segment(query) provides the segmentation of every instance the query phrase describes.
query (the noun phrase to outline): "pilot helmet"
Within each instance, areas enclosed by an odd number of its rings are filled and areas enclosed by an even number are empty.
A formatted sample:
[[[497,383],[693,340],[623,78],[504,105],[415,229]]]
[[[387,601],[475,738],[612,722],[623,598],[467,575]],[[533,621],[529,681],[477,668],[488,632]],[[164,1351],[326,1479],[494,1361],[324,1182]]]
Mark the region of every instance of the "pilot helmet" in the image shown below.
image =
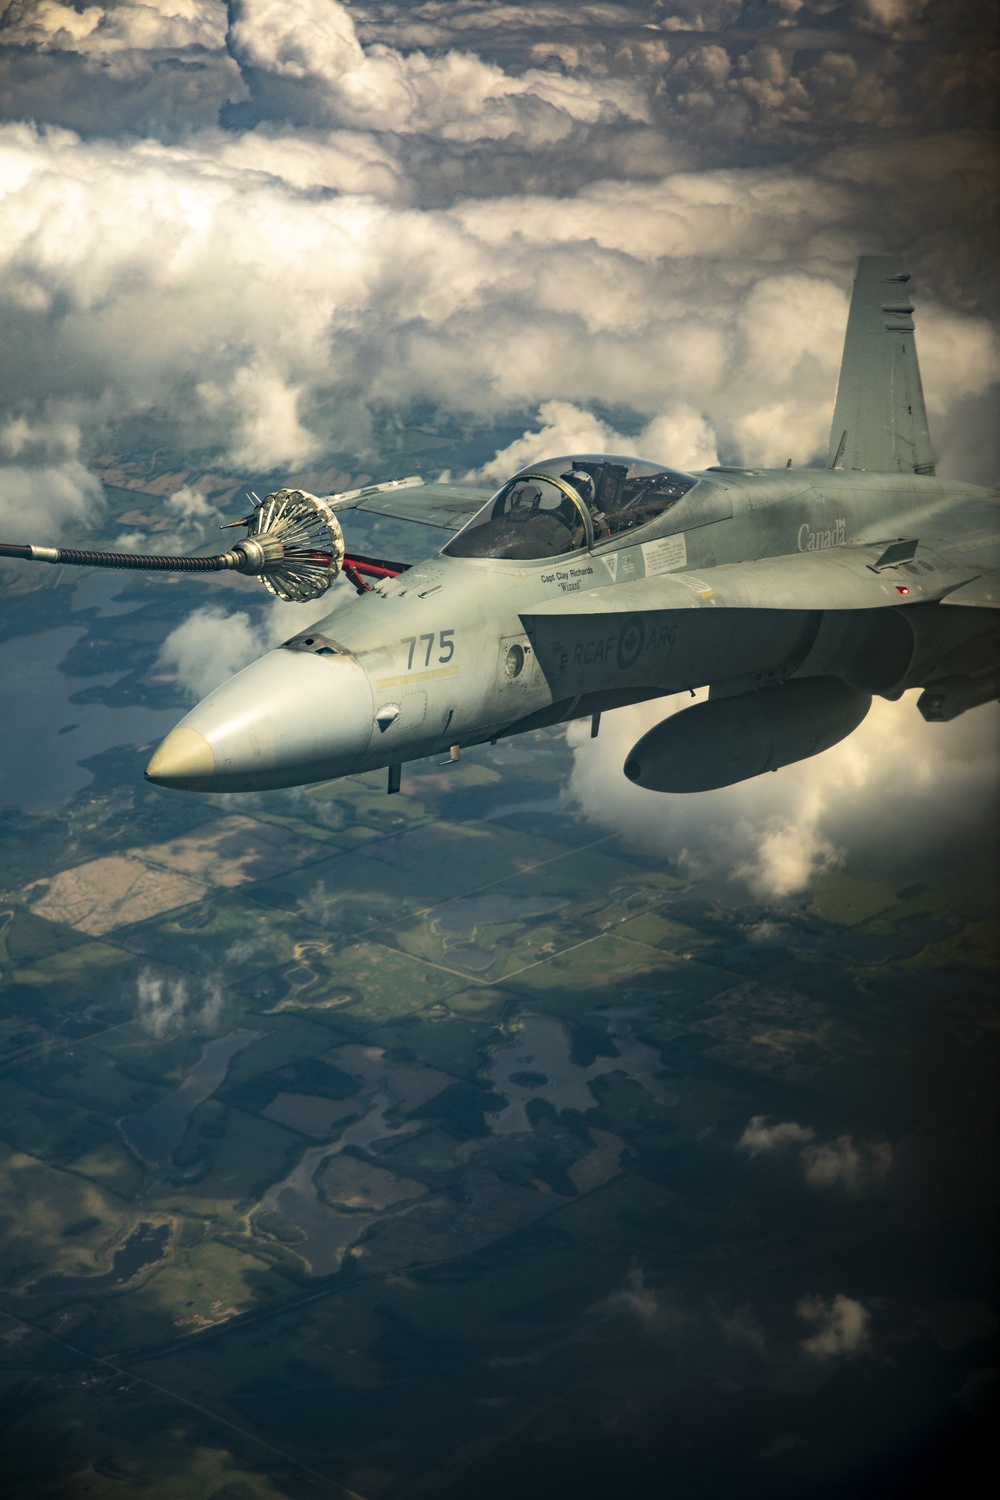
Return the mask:
[[[594,508],[596,493],[594,481],[591,475],[584,470],[573,469],[560,476],[574,487],[584,504],[589,508]]]

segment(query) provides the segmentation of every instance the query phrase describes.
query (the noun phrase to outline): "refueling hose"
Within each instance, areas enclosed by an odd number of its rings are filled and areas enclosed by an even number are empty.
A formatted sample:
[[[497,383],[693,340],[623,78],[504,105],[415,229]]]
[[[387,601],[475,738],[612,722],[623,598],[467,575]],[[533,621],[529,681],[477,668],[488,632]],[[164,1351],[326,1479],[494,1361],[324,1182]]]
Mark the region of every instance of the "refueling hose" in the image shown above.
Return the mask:
[[[244,572],[248,559],[246,553],[237,548],[212,557],[193,557],[128,554],[45,547],[28,544],[0,543],[0,556],[68,565],[162,571],[214,572],[234,569]]]

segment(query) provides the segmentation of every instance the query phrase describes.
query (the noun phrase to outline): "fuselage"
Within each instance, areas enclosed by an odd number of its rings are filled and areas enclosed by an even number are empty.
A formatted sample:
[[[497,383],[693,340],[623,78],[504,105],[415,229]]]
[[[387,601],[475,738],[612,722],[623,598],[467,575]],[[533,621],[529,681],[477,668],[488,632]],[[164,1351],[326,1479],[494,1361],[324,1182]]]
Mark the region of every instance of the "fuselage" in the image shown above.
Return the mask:
[[[824,630],[824,609],[769,607],[765,598],[748,610],[715,609],[711,585],[701,576],[716,568],[911,536],[954,546],[956,537],[997,517],[997,495],[987,490],[909,473],[722,469],[706,471],[673,507],[647,524],[564,555],[529,559],[436,555],[345,603],[229,680],[191,711],[155,754],[146,774],[156,782],[190,790],[247,791],[310,783],[414,760],[544,725],[707,684],[760,686],[796,675],[819,675],[843,665],[849,609]],[[684,607],[664,607],[663,579],[683,590]],[[613,601],[624,584],[635,603],[623,612]],[[594,593],[594,610],[579,597]]]

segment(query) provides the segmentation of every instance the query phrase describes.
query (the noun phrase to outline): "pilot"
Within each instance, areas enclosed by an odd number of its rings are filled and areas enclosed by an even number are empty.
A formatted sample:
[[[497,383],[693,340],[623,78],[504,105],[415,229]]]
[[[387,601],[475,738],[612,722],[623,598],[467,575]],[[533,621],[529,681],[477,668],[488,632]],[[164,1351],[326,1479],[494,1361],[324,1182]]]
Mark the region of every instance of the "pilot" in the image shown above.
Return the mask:
[[[566,482],[572,485],[590,514],[593,523],[595,538],[610,533],[606,517],[597,504],[595,483],[592,476],[585,470],[573,469],[559,476]]]

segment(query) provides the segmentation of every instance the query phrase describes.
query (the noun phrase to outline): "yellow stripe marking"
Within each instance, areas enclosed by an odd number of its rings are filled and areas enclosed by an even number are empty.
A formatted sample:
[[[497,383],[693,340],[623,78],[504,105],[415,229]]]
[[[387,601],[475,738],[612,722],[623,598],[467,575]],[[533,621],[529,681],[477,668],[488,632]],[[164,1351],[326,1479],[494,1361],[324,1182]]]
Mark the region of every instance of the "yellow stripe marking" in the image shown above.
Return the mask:
[[[459,666],[447,666],[425,671],[405,673],[401,675],[377,680],[376,686],[380,689],[391,688],[445,678],[456,674],[459,670]]]

